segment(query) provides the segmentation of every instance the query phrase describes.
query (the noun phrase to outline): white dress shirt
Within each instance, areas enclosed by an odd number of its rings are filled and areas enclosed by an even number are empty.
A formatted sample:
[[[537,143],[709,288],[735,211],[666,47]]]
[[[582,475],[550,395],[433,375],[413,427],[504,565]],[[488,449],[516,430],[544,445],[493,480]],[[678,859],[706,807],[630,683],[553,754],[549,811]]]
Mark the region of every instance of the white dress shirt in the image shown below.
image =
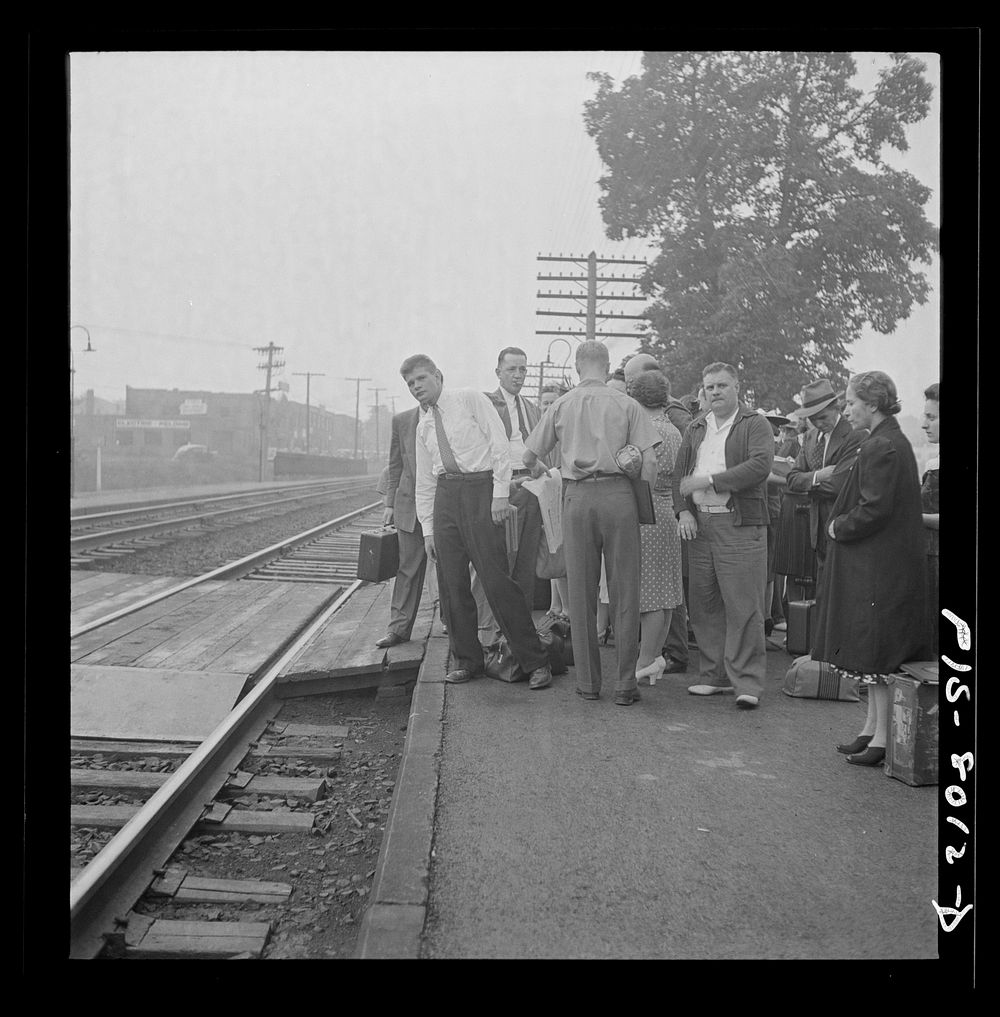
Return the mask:
[[[729,417],[719,423],[713,411],[706,415],[706,434],[698,449],[695,474],[712,476],[724,472],[727,468],[725,457],[725,442],[739,409],[739,406]],[[712,487],[692,492],[692,500],[699,505],[726,505],[729,500],[729,492],[716,492]]]
[[[471,389],[441,390],[437,404],[451,449],[461,472],[468,473],[493,470],[493,499],[508,497],[512,470],[508,439],[496,409],[483,392]],[[445,471],[438,444],[433,410],[420,407],[416,429],[416,465],[415,492],[416,512],[425,536],[433,536],[433,511],[438,475]]]
[[[508,442],[513,469],[523,468],[523,457],[525,449],[524,441],[520,431],[517,402],[521,399],[512,395],[501,386],[500,390],[506,402],[511,423],[511,434]],[[527,413],[521,400],[521,412],[526,428],[529,432]]]

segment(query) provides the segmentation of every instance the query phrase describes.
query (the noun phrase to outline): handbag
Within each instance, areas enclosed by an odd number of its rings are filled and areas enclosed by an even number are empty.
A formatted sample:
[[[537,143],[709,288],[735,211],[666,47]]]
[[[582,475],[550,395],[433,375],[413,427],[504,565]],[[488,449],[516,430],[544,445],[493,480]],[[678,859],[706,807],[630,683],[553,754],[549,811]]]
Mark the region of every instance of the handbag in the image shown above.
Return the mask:
[[[549,550],[548,543],[543,534],[542,538],[538,543],[538,548],[536,556],[535,574],[538,578],[547,579],[554,579],[566,577],[566,568],[564,544],[560,545],[554,553]]]
[[[858,702],[857,682],[842,675],[827,662],[814,660],[807,654],[796,658],[786,674],[782,690],[789,697],[831,700],[850,702]]]
[[[506,638],[502,636],[497,642],[485,649],[484,672],[488,677],[504,682],[513,683],[527,680],[527,675],[523,672],[513,656]]]

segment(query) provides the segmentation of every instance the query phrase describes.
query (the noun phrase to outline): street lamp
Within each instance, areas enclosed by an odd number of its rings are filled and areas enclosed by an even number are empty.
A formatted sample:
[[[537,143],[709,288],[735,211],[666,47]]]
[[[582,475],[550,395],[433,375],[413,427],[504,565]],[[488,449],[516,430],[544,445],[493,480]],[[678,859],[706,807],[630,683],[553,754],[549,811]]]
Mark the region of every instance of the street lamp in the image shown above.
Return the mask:
[[[74,354],[71,340],[69,344],[71,366],[70,367],[70,384],[71,388],[70,417],[71,432],[70,455],[70,493],[72,498],[75,492],[75,377]],[[87,347],[83,352],[96,352],[91,344],[91,337],[88,329],[81,325],[70,326],[69,332],[78,329],[84,331],[87,337]]]

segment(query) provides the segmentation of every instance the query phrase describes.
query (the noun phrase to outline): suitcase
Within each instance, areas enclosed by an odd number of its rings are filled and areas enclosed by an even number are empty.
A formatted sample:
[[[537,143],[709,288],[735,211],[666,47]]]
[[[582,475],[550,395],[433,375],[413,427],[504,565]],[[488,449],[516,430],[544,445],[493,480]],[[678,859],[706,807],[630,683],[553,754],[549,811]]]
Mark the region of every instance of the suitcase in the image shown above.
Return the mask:
[[[902,664],[900,672],[889,676],[891,715],[884,768],[885,774],[911,786],[935,785],[939,783],[939,718],[937,661],[914,661]]]
[[[860,701],[856,689],[856,681],[842,676],[827,662],[814,660],[807,654],[797,658],[786,673],[782,691],[790,697],[855,702]]]
[[[814,614],[815,600],[805,600],[803,601],[792,601],[788,603],[786,648],[788,653],[797,656],[809,654],[812,648],[812,626]]]
[[[399,554],[398,535],[396,529],[383,529],[361,533],[357,572],[357,579],[373,582],[380,582],[395,577],[399,568]]]

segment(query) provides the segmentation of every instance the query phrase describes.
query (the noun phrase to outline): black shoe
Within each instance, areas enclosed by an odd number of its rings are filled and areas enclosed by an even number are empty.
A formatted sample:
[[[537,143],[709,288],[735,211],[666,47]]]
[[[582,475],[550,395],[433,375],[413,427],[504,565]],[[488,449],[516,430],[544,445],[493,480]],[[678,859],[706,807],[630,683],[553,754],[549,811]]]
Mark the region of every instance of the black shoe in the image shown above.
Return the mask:
[[[680,662],[666,655],[666,666],[663,672],[665,674],[684,673],[687,671],[689,666],[687,662]]]
[[[867,735],[860,735],[852,743],[837,745],[836,748],[838,752],[847,755],[858,753],[865,749],[873,736]]]
[[[614,697],[614,704],[621,705],[629,706],[636,702],[640,701],[641,697],[637,688],[633,690],[622,692],[617,692]]]
[[[544,666],[536,669],[531,674],[529,680],[529,689],[534,690],[542,689],[551,686],[552,674],[549,664]]]
[[[885,748],[879,747],[867,747],[863,752],[852,754],[847,756],[847,762],[857,765],[870,766],[875,766],[883,762],[886,754]]]
[[[585,691],[576,687],[575,691],[577,695],[586,700],[599,700],[599,693],[589,691]]]
[[[466,669],[457,669],[446,673],[444,681],[448,683],[455,684],[465,683],[476,677],[472,672]]]
[[[389,633],[375,642],[376,647],[383,648],[387,648],[409,641],[397,633]]]

